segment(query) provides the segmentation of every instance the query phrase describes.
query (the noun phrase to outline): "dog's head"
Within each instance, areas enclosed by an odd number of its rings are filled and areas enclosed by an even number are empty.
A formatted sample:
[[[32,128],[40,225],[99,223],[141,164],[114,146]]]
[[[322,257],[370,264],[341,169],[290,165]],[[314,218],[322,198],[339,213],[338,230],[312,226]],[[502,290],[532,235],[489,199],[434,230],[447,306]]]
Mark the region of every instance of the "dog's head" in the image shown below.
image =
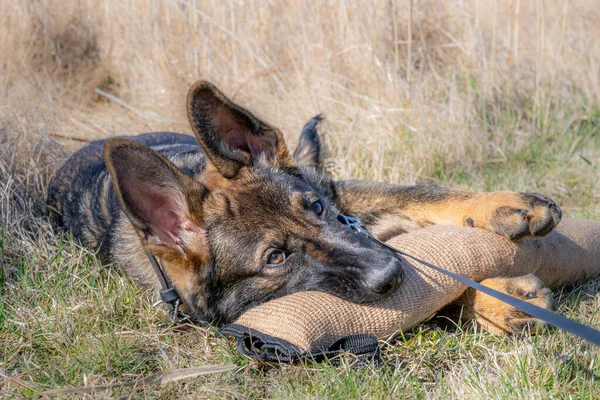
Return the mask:
[[[313,168],[299,165],[288,151],[281,133],[231,101],[209,83],[199,82],[191,88],[188,98],[188,115],[195,134],[207,158],[205,169],[201,176],[193,178],[185,174],[164,157],[144,145],[121,139],[110,140],[105,144],[104,155],[122,208],[138,232],[147,251],[162,259],[167,273],[191,312],[198,311],[214,322],[229,322],[249,308],[271,299],[302,290],[319,290],[356,302],[371,302],[390,294],[397,288],[402,264],[396,256],[363,235],[356,234],[339,221],[332,182],[322,176]],[[314,129],[305,129],[295,155],[303,164],[316,165],[320,153],[319,142]]]

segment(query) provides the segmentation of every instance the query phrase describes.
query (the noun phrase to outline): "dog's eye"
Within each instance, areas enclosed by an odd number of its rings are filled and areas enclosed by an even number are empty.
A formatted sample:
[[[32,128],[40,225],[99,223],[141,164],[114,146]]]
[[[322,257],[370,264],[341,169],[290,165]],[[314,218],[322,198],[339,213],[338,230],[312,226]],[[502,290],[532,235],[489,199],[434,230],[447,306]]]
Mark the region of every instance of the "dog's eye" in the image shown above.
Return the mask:
[[[267,265],[277,265],[281,264],[285,261],[287,257],[285,253],[284,252],[279,250],[274,250],[269,256],[267,263]]]
[[[316,201],[310,205],[309,209],[318,215],[322,215],[323,211],[324,210],[321,202],[319,201],[321,200],[318,200]]]

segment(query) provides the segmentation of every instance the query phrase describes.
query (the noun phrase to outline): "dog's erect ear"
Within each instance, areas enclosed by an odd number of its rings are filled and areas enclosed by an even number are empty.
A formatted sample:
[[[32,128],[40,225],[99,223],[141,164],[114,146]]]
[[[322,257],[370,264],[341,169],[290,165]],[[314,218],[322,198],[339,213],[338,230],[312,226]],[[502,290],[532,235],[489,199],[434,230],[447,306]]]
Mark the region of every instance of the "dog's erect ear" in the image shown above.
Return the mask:
[[[297,146],[294,152],[293,157],[294,161],[299,165],[303,166],[312,167],[318,169],[322,160],[321,144],[317,127],[323,118],[321,115],[317,115],[307,122],[302,130],[302,132]]]
[[[204,240],[199,219],[201,215],[201,204],[206,192],[203,186],[186,175],[165,158],[145,145],[124,139],[110,139],[104,145],[104,159],[111,175],[114,188],[122,208],[134,226],[148,239],[148,243],[167,247],[183,255],[187,240]]]
[[[188,118],[198,140],[206,154],[221,174],[227,178],[233,178],[242,167],[265,163],[272,166],[296,167],[285,145],[281,132],[258,119],[248,111],[231,101],[213,85],[203,80],[193,85],[188,94]]]

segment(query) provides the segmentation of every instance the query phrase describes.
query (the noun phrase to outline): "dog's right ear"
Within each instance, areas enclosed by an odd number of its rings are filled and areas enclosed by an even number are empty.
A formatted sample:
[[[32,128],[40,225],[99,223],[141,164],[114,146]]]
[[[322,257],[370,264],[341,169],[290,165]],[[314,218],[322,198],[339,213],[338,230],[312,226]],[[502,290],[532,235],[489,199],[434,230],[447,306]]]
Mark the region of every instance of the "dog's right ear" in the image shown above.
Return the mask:
[[[279,130],[258,119],[251,113],[229,99],[211,83],[204,81],[200,81],[192,86],[188,94],[188,118],[195,135],[209,160],[224,177],[229,179],[235,177],[242,168],[263,165],[274,167],[295,168],[296,166],[284,142],[283,136]]]
[[[104,145],[104,158],[112,180],[114,189],[123,210],[134,226],[149,243],[165,250],[173,250],[185,257],[186,246],[190,240],[194,240],[194,247],[198,248],[198,241],[204,240],[204,232],[201,226],[201,206],[207,191],[203,186],[186,175],[160,154],[140,143],[122,139],[110,139]]]

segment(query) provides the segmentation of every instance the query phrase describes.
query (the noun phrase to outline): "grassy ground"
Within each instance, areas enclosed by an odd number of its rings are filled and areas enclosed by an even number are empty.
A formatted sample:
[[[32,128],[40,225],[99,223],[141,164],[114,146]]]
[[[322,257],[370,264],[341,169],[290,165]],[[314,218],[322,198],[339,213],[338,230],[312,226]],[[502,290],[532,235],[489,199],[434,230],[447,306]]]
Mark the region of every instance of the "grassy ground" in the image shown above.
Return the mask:
[[[236,370],[156,387],[116,388],[96,397],[193,398],[197,397],[470,398],[600,398],[600,350],[557,330],[535,337],[498,337],[467,326],[444,328],[431,321],[405,334],[402,340],[383,344],[384,367],[357,367],[349,357],[338,366],[308,362],[297,366],[261,365],[238,356],[231,341],[215,337],[210,329],[191,327],[180,332],[164,326],[166,312],[152,307],[152,296],[131,283],[119,269],[100,265],[94,254],[49,225],[43,204],[48,177],[66,155],[86,141],[107,136],[165,129],[189,133],[184,114],[185,92],[199,78],[210,79],[267,120],[283,128],[291,144],[304,121],[320,111],[328,116],[324,131],[329,154],[327,166],[333,175],[408,183],[425,180],[479,190],[511,189],[542,192],[557,200],[567,216],[600,219],[600,66],[600,13],[594,1],[511,1],[414,2],[404,1],[306,3],[265,1],[223,2],[142,0],[129,2],[107,0],[16,2],[0,0],[0,298],[0,394],[9,397],[33,396],[48,388],[121,383],[162,370],[209,364],[236,364]],[[600,280],[557,290],[561,313],[600,328]]]

